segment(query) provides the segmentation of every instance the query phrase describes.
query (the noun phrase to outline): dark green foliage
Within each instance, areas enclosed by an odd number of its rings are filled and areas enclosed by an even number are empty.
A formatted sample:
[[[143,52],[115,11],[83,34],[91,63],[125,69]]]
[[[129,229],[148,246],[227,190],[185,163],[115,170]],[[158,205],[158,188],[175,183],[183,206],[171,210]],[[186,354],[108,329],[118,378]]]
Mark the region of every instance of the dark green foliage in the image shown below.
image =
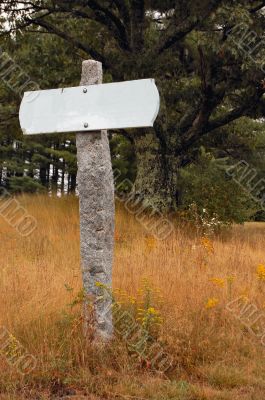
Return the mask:
[[[119,183],[122,190],[127,190],[121,183],[126,178],[135,182],[136,191],[151,205],[162,210],[184,208],[191,202],[197,202],[200,208],[208,206],[212,213],[219,209],[220,217],[230,220],[241,221],[250,216],[252,210],[236,183],[227,180],[223,170],[215,162],[202,158],[201,148],[214,159],[230,165],[244,159],[258,171],[259,176],[264,176],[264,153],[265,137],[263,123],[265,104],[264,96],[265,90],[263,66],[264,52],[262,40],[265,24],[262,1],[252,1],[204,0],[200,1],[142,0],[44,1],[31,1],[31,10],[16,9],[17,1],[5,0],[1,3],[2,19],[9,18],[8,24],[16,33],[2,38],[2,45],[42,88],[78,85],[81,59],[93,58],[103,62],[105,82],[154,77],[159,87],[161,98],[161,110],[153,130],[146,129],[120,132],[126,139],[118,136],[116,132],[111,133],[111,146],[114,169],[120,169]],[[25,142],[19,149],[12,149],[14,140],[22,140],[15,114],[20,100],[2,83],[0,87],[0,139],[2,146],[0,157],[2,172],[1,183],[8,186],[12,177],[28,176],[38,181],[50,190],[73,191],[76,183],[76,161],[74,137],[70,135],[40,138]],[[227,205],[227,192],[231,197],[231,206]],[[200,178],[204,183],[207,189],[200,188]],[[206,197],[213,192],[215,199]],[[262,215],[257,202],[258,216]],[[252,35],[253,42],[249,41],[248,34]]]
[[[2,122],[0,126],[0,152],[1,184],[13,192],[32,192],[46,189],[64,192],[75,191],[77,167],[76,160],[75,135],[54,135],[30,137],[24,138],[18,124],[17,115],[20,102],[20,94],[18,90],[12,90],[12,82],[17,84],[17,73],[15,69],[13,74],[0,82],[1,99],[0,112]],[[44,35],[34,39],[33,34],[22,35],[18,34],[15,39],[3,40],[2,48],[7,52],[12,60],[8,65],[19,66],[23,72],[23,80],[27,76],[42,88],[70,86],[79,84],[77,78],[75,82],[71,76],[80,74],[80,63],[77,57],[72,58],[72,51],[64,47],[60,39]]]
[[[202,216],[206,209],[208,214],[211,218],[216,216],[219,220],[229,224],[233,222],[240,223],[250,219],[257,211],[259,207],[252,199],[248,192],[227,175],[226,171],[228,167],[224,159],[216,159],[209,153],[205,153],[205,149],[201,149],[201,154],[196,164],[191,164],[181,172],[181,184],[183,189],[182,194],[183,208],[187,209],[195,202],[198,212]]]
[[[136,171],[136,162],[133,147],[129,140],[124,137],[117,134],[112,136],[110,141],[110,145],[112,156],[112,162],[115,179],[115,185],[118,191],[122,192],[126,192],[131,190],[133,182],[135,181]]]
[[[42,192],[44,191],[44,187],[34,179],[27,176],[25,177],[11,177],[9,180],[9,192],[12,193],[31,193]]]

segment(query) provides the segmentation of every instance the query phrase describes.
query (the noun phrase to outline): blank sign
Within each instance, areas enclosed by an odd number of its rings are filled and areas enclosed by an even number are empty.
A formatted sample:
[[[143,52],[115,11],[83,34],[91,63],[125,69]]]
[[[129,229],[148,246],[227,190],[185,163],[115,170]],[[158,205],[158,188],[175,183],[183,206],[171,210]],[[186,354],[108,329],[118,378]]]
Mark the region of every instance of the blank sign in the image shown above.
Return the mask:
[[[23,133],[29,135],[46,133],[67,132],[92,131],[106,129],[134,128],[141,127],[152,127],[158,114],[160,102],[158,90],[153,79],[145,79],[132,81],[88,86],[81,86],[70,88],[38,91],[25,93],[21,104],[19,116],[21,126]]]

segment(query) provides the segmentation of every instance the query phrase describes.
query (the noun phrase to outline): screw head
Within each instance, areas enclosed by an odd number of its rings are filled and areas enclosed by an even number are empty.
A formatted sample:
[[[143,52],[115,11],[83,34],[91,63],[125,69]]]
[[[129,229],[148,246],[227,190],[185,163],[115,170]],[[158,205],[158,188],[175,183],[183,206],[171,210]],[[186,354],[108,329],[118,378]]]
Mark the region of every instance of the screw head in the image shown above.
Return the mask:
[[[87,88],[84,88],[83,91],[83,93],[87,93]]]
[[[84,123],[84,128],[88,128],[88,126],[89,126],[87,122]]]

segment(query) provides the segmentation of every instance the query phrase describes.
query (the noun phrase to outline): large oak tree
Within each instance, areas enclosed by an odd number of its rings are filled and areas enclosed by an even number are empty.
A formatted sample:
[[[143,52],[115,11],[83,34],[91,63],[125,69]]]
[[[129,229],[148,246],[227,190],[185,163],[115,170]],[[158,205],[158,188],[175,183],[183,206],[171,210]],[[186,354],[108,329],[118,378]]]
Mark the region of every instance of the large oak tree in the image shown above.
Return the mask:
[[[155,77],[159,86],[161,97],[161,111],[153,129],[145,129],[121,132],[133,143],[137,161],[136,191],[149,203],[160,209],[174,209],[181,201],[181,192],[179,184],[179,173],[182,168],[197,157],[201,146],[206,143],[212,148],[232,153],[239,145],[228,140],[223,128],[244,116],[255,119],[263,117],[265,113],[263,59],[264,50],[261,39],[265,25],[265,18],[263,12],[265,1],[223,0],[94,0],[40,0],[24,1],[2,0],[1,5],[2,15],[9,20],[2,29],[3,33],[19,30],[29,31],[39,35],[44,32],[58,36],[70,46],[78,50],[83,58],[87,57],[97,59],[103,63],[106,80],[122,80]]]

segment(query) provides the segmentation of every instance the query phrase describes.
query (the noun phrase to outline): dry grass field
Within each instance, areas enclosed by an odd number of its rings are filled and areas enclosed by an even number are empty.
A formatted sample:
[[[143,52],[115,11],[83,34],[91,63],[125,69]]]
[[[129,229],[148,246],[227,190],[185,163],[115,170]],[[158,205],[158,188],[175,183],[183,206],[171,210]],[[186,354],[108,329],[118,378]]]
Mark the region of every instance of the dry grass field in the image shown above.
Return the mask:
[[[38,220],[37,230],[29,237],[23,238],[2,217],[0,227],[1,264],[0,273],[0,328],[8,330],[13,339],[14,346],[2,352],[0,359],[0,399],[53,399],[66,398],[101,400],[105,399],[204,400],[263,400],[265,396],[265,341],[265,316],[265,234],[265,224],[253,223],[234,227],[231,232],[214,239],[206,239],[187,232],[184,226],[176,227],[174,234],[165,241],[158,241],[142,228],[135,218],[119,206],[116,221],[116,242],[114,276],[114,290],[123,307],[137,307],[146,290],[152,295],[152,309],[161,319],[161,324],[156,329],[157,338],[174,360],[172,366],[163,374],[130,352],[122,338],[117,336],[112,342],[104,346],[95,345],[82,339],[80,305],[74,303],[81,289],[81,276],[79,268],[79,228],[77,199],[69,197],[60,199],[35,196],[19,198],[27,210]],[[37,359],[37,366],[30,374],[21,375],[9,361],[19,344]]]

